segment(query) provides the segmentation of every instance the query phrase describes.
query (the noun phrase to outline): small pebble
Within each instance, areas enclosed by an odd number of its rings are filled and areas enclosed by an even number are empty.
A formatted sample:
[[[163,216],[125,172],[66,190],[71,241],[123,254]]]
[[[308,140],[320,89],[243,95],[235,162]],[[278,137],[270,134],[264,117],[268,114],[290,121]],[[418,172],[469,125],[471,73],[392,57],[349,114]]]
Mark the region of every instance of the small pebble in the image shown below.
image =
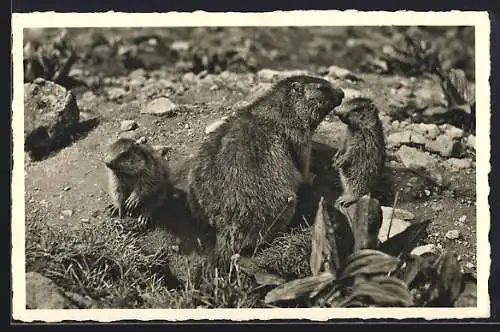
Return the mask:
[[[63,191],[68,191],[72,188],[68,186],[66,187],[65,188],[64,186]]]
[[[431,207],[434,212],[437,212],[443,210],[443,206],[441,204],[438,204],[434,205]]]
[[[137,128],[137,123],[133,120],[125,120],[121,122],[120,129],[122,131],[129,131],[133,130]]]
[[[63,210],[61,213],[65,216],[71,216],[73,215],[73,211],[68,209],[69,210]]]
[[[116,100],[122,97],[127,93],[126,90],[122,88],[112,87],[107,90],[108,95],[111,100]]]
[[[154,115],[161,116],[165,115],[170,116],[174,115],[177,105],[169,99],[165,97],[161,97],[152,101],[139,111],[144,114],[150,114]]]
[[[450,125],[451,126],[447,126],[445,130],[445,134],[449,136],[449,137],[453,139],[462,137],[463,135],[463,130]]]
[[[465,264],[465,267],[468,269],[472,269],[474,268],[474,264],[470,262],[469,262]]]
[[[183,52],[187,51],[190,47],[190,46],[189,42],[180,40],[178,41],[174,41],[170,46],[171,49],[178,52]]]
[[[451,230],[447,232],[445,236],[446,236],[447,239],[454,240],[459,238],[460,234],[461,233],[457,230]]]
[[[207,126],[206,125],[205,131],[204,131],[206,135],[207,135],[212,132],[216,130],[219,126],[223,124],[228,117],[226,116],[225,116],[220,119],[215,121]]]
[[[413,255],[421,256],[422,255],[426,253],[437,253],[438,251],[437,247],[433,244],[429,244],[421,246],[420,246],[413,249],[411,253]]]
[[[136,143],[139,144],[143,144],[147,142],[147,141],[146,137],[142,136],[136,140]]]
[[[430,196],[431,192],[429,190],[425,189],[424,192],[426,196]]]
[[[460,217],[459,220],[461,223],[465,222],[467,218],[467,217],[468,216],[464,215]]]
[[[164,156],[173,148],[169,145],[154,145],[153,148],[154,149],[159,152],[162,156]]]
[[[473,135],[469,135],[467,139],[467,146],[470,148],[475,150],[475,136]]]

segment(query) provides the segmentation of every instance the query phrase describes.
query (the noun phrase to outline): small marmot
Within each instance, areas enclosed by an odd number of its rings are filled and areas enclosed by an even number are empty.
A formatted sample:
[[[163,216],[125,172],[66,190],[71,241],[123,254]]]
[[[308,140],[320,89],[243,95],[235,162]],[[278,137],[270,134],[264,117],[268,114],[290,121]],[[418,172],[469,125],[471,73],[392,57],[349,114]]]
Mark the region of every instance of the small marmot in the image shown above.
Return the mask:
[[[384,133],[382,125],[378,115],[379,111],[372,101],[366,98],[356,98],[345,102],[332,113],[339,117],[347,126],[344,139],[334,158],[334,165],[339,171],[343,193],[336,201],[336,205],[346,207],[354,203],[360,198],[366,194],[370,193],[373,185],[377,179],[385,163],[386,154]]]
[[[344,95],[342,90],[334,88],[331,83],[324,79],[303,75],[283,79],[275,84],[269,91],[250,104],[236,110],[235,115],[229,118],[214,131],[207,135],[192,163],[188,177],[188,201],[192,213],[198,220],[205,221],[215,228],[217,244],[210,255],[212,262],[222,268],[226,267],[232,255],[247,252],[251,253],[262,244],[271,240],[287,228],[295,212],[296,196],[299,186],[308,180],[312,138],[313,132],[326,115],[342,102]]]
[[[152,218],[153,212],[163,204],[168,197],[172,194],[173,188],[169,178],[170,174],[169,168],[165,159],[156,151],[146,143],[139,143],[131,139],[125,138],[120,138],[109,146],[104,162],[108,170],[109,176],[109,193],[113,201],[114,209],[120,218],[138,213],[138,221],[141,226],[148,224]]]

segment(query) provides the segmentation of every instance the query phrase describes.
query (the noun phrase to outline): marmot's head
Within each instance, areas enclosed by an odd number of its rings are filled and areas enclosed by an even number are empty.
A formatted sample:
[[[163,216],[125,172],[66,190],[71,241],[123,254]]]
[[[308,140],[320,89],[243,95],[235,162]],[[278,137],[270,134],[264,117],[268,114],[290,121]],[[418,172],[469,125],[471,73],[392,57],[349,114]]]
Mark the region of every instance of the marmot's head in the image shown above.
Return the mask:
[[[141,148],[140,144],[131,139],[125,138],[121,138],[109,145],[104,161],[107,168],[119,174],[130,175],[134,175],[143,171],[147,166],[147,157],[143,148]]]
[[[381,126],[378,109],[370,99],[361,97],[359,98],[355,98],[344,103],[332,113],[340,118],[341,121],[348,125],[350,129],[356,130],[367,129],[372,130]]]
[[[325,117],[329,113],[336,107],[341,104],[344,97],[344,92],[340,89],[335,87],[328,81],[322,78],[304,75],[300,75],[283,79],[276,84],[276,89],[282,92],[283,97],[281,110],[284,116],[294,116],[306,122],[313,131]]]

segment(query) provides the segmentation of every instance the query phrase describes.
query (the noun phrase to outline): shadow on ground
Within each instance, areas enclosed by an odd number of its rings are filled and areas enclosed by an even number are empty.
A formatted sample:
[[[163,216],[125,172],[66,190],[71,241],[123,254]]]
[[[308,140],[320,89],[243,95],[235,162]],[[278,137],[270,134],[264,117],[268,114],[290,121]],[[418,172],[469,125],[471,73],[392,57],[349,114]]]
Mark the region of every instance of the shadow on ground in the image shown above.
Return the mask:
[[[81,121],[73,126],[68,130],[70,133],[59,139],[49,146],[30,147],[30,142],[26,142],[26,148],[30,150],[30,157],[35,161],[41,161],[48,158],[56,153],[62,149],[67,147],[73,144],[77,141],[87,137],[89,133],[93,130],[99,125],[100,121],[98,118],[92,118],[87,120]],[[48,134],[42,130],[39,135],[47,136]],[[37,135],[36,132],[32,140],[36,140]]]

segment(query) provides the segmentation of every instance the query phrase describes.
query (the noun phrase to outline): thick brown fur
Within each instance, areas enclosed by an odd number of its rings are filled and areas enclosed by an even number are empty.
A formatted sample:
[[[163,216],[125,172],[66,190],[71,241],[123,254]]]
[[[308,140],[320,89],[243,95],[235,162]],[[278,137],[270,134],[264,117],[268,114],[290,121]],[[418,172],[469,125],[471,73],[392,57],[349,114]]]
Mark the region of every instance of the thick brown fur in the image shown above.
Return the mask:
[[[382,124],[379,118],[378,110],[371,100],[364,98],[356,98],[345,103],[333,112],[347,125],[343,142],[335,157],[334,164],[339,171],[341,181],[343,189],[343,194],[337,199],[336,204],[342,206],[348,206],[353,203],[366,194],[371,193],[373,185],[377,179],[384,165],[386,157],[385,140]]]
[[[173,189],[169,178],[170,171],[166,161],[160,154],[147,144],[144,143],[140,144],[131,139],[125,138],[120,138],[109,146],[106,156],[104,161],[108,170],[109,176],[109,193],[113,201],[114,208],[118,213],[118,215],[121,219],[127,215],[133,215],[138,214],[138,221],[140,225],[145,225],[151,222],[152,216],[154,211],[161,206],[172,193]]]
[[[237,110],[235,115],[207,136],[192,164],[188,178],[188,200],[193,215],[198,219],[207,222],[215,228],[217,238],[215,248],[210,256],[212,261],[221,268],[227,268],[231,255],[245,252],[250,254],[261,244],[271,240],[287,228],[295,211],[297,189],[308,177],[311,145],[313,132],[328,113],[341,103],[344,94],[341,90],[333,88],[329,81],[308,76],[295,76],[280,81],[267,93],[249,105]]]

